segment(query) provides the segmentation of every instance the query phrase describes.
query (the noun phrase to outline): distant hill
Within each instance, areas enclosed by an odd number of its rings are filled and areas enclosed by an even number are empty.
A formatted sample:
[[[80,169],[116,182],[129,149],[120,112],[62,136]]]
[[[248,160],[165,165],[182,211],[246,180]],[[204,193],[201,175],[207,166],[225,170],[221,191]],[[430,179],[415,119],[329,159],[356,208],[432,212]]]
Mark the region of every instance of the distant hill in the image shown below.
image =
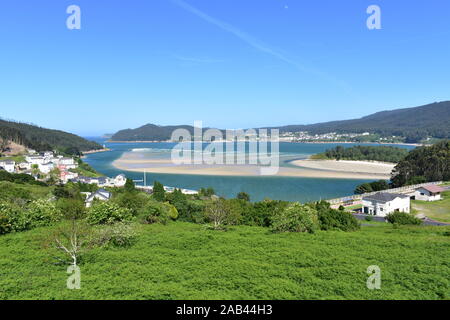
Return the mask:
[[[121,130],[114,134],[111,138],[112,141],[165,141],[170,139],[173,131],[177,129],[185,129],[189,131],[192,135],[194,130],[193,126],[186,125],[174,126],[160,126],[153,124],[147,124],[135,129],[129,129]]]
[[[267,129],[278,129],[282,132],[292,132],[307,131],[312,134],[320,134],[332,132],[343,133],[360,133],[369,132],[373,134],[378,134],[384,137],[393,136],[405,137],[407,143],[414,143],[430,136],[441,139],[450,138],[450,101],[447,101],[418,107],[379,112],[359,119],[336,121],[306,125],[291,125],[279,127],[273,127]],[[110,138],[114,141],[164,141],[170,139],[172,131],[179,128],[187,129],[192,134],[193,130],[192,126],[185,125],[175,126],[160,126],[153,124],[148,124],[136,129],[128,129],[119,131]]]
[[[331,132],[344,133],[359,133],[368,132],[385,136],[401,136],[406,138],[406,142],[417,142],[424,138],[431,136],[435,138],[445,139],[450,137],[450,101],[435,103],[417,107],[393,110],[379,112],[359,119],[336,121],[306,125],[291,125],[277,128],[282,132],[290,132],[307,131],[313,134],[319,134]]]
[[[73,134],[62,131],[42,128],[34,125],[24,123],[2,120],[0,118],[0,149],[4,149],[10,141],[20,145],[40,151],[51,150],[57,149],[70,154],[75,154],[80,151],[84,151],[100,149],[103,147],[102,146],[94,142],[85,139]]]

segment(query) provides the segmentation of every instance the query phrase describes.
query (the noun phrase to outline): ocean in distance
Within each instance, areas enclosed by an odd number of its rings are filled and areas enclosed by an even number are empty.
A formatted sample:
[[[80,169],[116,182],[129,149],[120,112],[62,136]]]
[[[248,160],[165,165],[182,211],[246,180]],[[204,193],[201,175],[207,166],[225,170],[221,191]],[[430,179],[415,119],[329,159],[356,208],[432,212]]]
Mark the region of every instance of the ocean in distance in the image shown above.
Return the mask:
[[[352,194],[358,184],[374,180],[346,179],[316,178],[270,176],[214,176],[179,174],[146,173],[146,180],[149,185],[156,180],[167,186],[197,190],[201,188],[212,187],[218,195],[228,198],[234,197],[240,192],[245,192],[249,194],[252,201],[259,201],[267,198],[279,200],[306,202],[335,198]],[[170,157],[170,151],[176,143],[121,143],[107,142],[104,138],[87,137],[87,139],[95,141],[108,147],[111,151],[90,154],[83,160],[99,172],[108,176],[113,177],[121,173],[134,180],[143,180],[143,173],[119,170],[111,164],[127,152],[135,152],[145,159],[166,157]],[[358,144],[340,143],[280,143],[279,149],[280,153],[280,166],[290,166],[289,161],[299,159],[305,159],[309,156],[340,145],[348,147]],[[405,145],[395,145],[403,148],[412,149],[415,146]]]

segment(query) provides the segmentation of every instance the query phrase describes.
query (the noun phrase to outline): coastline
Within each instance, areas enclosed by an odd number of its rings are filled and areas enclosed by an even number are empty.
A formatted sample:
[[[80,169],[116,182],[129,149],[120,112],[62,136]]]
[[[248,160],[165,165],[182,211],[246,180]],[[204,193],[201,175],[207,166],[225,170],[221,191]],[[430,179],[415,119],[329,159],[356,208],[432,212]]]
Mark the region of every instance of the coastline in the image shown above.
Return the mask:
[[[85,158],[86,156],[87,155],[96,153],[107,152],[112,150],[108,148],[101,148],[103,149],[91,150],[90,150],[82,152],[83,156],[82,154],[81,158]]]
[[[292,167],[279,167],[278,173],[272,176],[285,177],[320,178],[345,179],[378,180],[386,180],[390,179],[390,174],[394,164],[376,163],[360,161],[346,161],[342,162],[322,160],[295,160],[290,163]],[[260,176],[260,170],[262,166],[246,164],[242,165],[208,165],[204,164],[198,165],[174,165],[170,159],[142,159],[131,153],[125,153],[111,164],[116,168],[125,171],[155,173],[192,175],[231,176]]]
[[[341,141],[278,141],[281,143],[294,143],[301,144],[299,143],[310,144],[362,144],[385,145],[400,145],[420,147],[423,146],[427,146],[426,144],[412,143],[402,143],[398,142],[394,143],[378,142],[363,142]],[[107,140],[108,143],[176,143],[176,141],[165,140],[161,141],[141,140],[132,141],[112,140]],[[226,140],[221,142],[227,142]],[[267,141],[270,142],[270,140]]]

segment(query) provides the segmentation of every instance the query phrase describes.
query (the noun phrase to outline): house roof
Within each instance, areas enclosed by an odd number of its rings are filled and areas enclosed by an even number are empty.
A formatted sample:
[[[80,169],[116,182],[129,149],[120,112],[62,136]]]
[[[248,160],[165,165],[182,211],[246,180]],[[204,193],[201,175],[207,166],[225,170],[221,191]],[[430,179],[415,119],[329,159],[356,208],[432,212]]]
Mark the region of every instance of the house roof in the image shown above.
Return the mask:
[[[401,194],[395,193],[388,193],[384,192],[386,193],[378,193],[361,198],[366,201],[388,202],[392,201],[397,198],[403,198],[401,199],[408,198],[409,198],[409,196]]]
[[[441,187],[436,185],[427,185],[429,186],[425,186],[421,187],[421,188],[426,190],[432,193],[438,193],[443,192],[446,190]]]

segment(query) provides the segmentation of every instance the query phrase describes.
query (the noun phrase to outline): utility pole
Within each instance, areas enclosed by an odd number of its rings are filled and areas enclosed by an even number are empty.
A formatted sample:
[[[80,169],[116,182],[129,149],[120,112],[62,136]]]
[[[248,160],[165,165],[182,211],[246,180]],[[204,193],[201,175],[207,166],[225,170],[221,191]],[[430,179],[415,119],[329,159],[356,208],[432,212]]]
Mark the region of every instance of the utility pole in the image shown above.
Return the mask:
[[[146,187],[146,172],[144,169],[144,180],[143,178],[144,183],[144,187]]]

